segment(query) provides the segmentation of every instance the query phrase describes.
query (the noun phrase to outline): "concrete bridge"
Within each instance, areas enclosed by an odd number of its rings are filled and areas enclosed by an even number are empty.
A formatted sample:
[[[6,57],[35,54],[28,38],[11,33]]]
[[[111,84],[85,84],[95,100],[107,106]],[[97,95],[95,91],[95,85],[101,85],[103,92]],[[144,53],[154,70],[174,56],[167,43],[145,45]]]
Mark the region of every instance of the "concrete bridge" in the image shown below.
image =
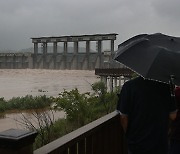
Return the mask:
[[[45,37],[31,38],[34,45],[34,49],[33,53],[16,53],[18,54],[10,53],[7,54],[3,53],[0,54],[0,69],[22,69],[26,68],[43,69],[54,69],[85,70],[93,70],[96,68],[104,68],[119,67],[119,64],[115,63],[112,59],[114,52],[114,42],[118,34],[114,33],[106,34],[83,35],[69,36],[49,37]],[[105,40],[109,45],[108,51],[103,51],[103,44]],[[84,42],[85,47],[82,49],[85,51],[80,51],[80,43]],[[97,48],[93,51],[91,46],[94,42]],[[59,43],[63,48],[61,52],[58,52]],[[69,47],[69,44],[73,44],[72,51],[68,51]],[[49,51],[49,47],[51,47],[53,51]]]

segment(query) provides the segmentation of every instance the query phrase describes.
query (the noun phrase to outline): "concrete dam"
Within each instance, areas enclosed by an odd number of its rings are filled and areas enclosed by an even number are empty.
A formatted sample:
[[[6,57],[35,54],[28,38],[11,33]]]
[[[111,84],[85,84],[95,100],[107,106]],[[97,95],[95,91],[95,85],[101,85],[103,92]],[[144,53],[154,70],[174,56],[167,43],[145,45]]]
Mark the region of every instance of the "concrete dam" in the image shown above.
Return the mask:
[[[34,69],[58,69],[81,70],[93,70],[96,68],[107,68],[119,66],[116,62],[114,62],[112,58],[114,54],[114,42],[116,39],[116,33],[109,34],[105,34],[83,35],[71,36],[49,37],[45,37],[31,38],[34,45],[33,53],[0,53],[0,69],[23,69],[27,68]],[[109,41],[110,46],[108,51],[102,51],[103,41]],[[84,52],[79,52],[79,43],[83,41],[85,45]],[[96,52],[91,52],[91,42],[96,42]],[[72,53],[68,52],[68,46],[70,43],[73,44],[73,49]],[[63,50],[60,54],[58,51],[58,43],[63,45]],[[52,52],[48,51],[48,46],[52,46]],[[41,49],[41,51],[38,50]]]

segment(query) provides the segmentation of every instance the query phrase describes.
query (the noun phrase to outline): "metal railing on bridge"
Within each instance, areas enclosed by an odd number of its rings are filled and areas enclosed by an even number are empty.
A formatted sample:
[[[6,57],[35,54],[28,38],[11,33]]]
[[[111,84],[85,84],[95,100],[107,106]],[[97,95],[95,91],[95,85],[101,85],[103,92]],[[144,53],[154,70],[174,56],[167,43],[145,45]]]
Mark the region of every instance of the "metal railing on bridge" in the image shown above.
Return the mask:
[[[134,72],[127,68],[96,68],[95,71],[95,75],[104,76],[112,76],[117,77],[122,76],[131,77],[134,73]]]

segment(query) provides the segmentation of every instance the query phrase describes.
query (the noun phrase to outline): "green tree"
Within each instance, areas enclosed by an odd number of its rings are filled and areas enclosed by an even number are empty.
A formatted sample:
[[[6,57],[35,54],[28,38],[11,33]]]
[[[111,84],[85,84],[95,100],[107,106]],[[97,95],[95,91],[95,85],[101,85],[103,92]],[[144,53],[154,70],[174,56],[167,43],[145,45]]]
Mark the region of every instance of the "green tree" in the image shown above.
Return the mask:
[[[102,106],[103,106],[102,109],[103,110],[107,113],[105,114],[107,114],[113,111],[114,110],[115,110],[117,102],[118,96],[117,98],[118,87],[117,90],[114,92],[107,92],[107,89],[104,83],[100,81],[98,82],[97,82],[92,85],[92,90],[95,92],[92,94],[92,98],[94,96],[95,98],[96,96],[98,100],[97,100],[101,107]]]
[[[67,120],[68,120],[75,124],[77,127],[82,126],[86,124],[91,121],[92,117],[91,119],[93,113],[92,112],[92,107],[90,102],[89,101],[89,93],[86,93],[80,94],[77,88],[67,92],[69,91],[64,90],[64,92],[60,93],[58,98],[56,98],[57,106],[57,107],[66,112]]]

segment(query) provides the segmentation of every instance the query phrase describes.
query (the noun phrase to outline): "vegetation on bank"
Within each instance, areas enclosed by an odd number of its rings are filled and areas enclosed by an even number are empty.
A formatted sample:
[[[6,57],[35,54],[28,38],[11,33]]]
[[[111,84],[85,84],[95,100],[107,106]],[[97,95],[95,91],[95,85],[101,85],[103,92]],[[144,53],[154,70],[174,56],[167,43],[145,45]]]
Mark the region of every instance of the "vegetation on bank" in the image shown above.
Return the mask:
[[[99,118],[106,114],[110,113],[116,109],[117,100],[118,98],[117,93],[119,92],[118,89],[114,92],[107,92],[107,90],[103,82],[97,82],[92,85],[92,88],[93,92],[91,93],[88,92],[84,93],[80,93],[77,88],[70,91],[65,90],[58,95],[60,96],[53,99],[53,102],[56,102],[55,109],[65,111],[66,115],[66,119],[60,119],[51,125],[51,124],[43,128],[45,128],[44,130],[35,130],[42,134],[46,137],[42,137],[42,135],[38,135],[35,142],[34,147],[36,149],[62,136],[66,134]],[[47,128],[49,128],[47,131],[46,127]]]
[[[50,106],[52,103],[52,97],[48,97],[45,95],[41,96],[37,96],[33,97],[32,95],[27,95],[23,97],[14,97],[11,99],[7,101],[3,98],[0,98],[0,111],[1,113],[6,111],[13,110],[22,110],[35,109],[39,109],[43,108],[50,107]]]
[[[97,82],[92,85],[93,92],[80,93],[76,88],[69,91],[64,90],[64,91],[60,93],[58,97],[53,97],[39,96],[35,97],[29,96],[14,98],[6,102],[2,97],[0,103],[0,112],[13,109],[23,110],[24,109],[35,109],[49,107],[53,104],[54,110],[63,110],[66,114],[66,118],[55,121],[53,117],[53,112],[47,112],[46,110],[42,110],[42,112],[36,112],[36,109],[32,114],[39,124],[35,126],[34,123],[24,116],[21,120],[25,127],[30,130],[34,130],[38,132],[38,136],[36,138],[34,145],[34,150],[72,131],[93,121],[115,110],[117,102],[117,91],[113,92],[107,92],[106,87],[103,82]]]

